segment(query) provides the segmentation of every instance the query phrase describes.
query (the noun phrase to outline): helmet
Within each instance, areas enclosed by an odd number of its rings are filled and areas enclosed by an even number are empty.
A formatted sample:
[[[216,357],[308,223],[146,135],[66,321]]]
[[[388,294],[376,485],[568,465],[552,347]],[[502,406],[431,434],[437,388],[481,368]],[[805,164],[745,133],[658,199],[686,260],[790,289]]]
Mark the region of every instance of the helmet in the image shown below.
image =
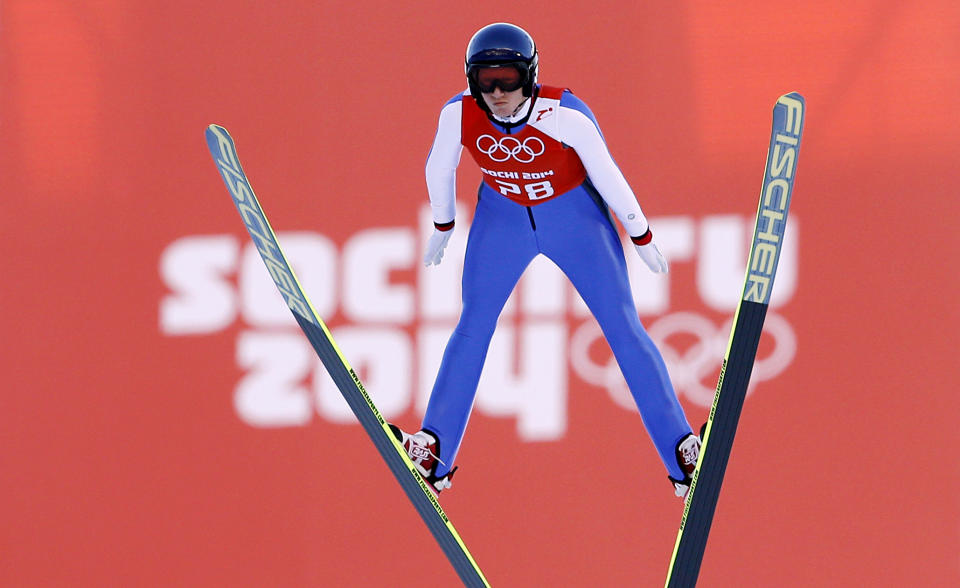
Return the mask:
[[[471,93],[481,107],[486,108],[476,81],[475,74],[476,70],[482,67],[514,67],[520,71],[523,78],[523,95],[528,97],[532,95],[533,87],[536,82],[538,69],[538,52],[531,36],[523,29],[515,25],[507,23],[493,23],[482,28],[475,33],[468,44],[465,59],[465,71]]]

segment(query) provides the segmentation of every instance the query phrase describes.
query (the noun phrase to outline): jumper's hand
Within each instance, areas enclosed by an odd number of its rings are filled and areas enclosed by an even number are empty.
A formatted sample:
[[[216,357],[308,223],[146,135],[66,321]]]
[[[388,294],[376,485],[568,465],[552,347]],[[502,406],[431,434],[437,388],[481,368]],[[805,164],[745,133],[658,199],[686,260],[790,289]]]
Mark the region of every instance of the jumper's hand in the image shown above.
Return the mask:
[[[426,266],[435,265],[439,265],[442,259],[445,248],[453,232],[452,228],[444,231],[436,229],[430,237],[425,250],[423,261]]]
[[[668,273],[668,265],[666,260],[661,253],[655,243],[651,240],[650,242],[644,245],[635,245],[636,250],[642,259],[652,272],[657,273]]]

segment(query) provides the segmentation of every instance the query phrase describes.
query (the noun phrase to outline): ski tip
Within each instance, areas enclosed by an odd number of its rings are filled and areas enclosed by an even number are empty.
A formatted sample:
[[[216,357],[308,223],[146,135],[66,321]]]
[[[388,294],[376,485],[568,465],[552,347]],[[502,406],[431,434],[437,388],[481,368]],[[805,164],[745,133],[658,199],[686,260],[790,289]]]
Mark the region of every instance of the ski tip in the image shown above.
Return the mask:
[[[229,133],[223,126],[216,124],[209,124],[206,129],[206,131],[218,131],[223,133],[229,135]]]
[[[805,103],[805,99],[803,95],[796,91],[792,91],[781,95],[778,99],[778,103],[779,102],[785,99],[789,99],[798,100]]]

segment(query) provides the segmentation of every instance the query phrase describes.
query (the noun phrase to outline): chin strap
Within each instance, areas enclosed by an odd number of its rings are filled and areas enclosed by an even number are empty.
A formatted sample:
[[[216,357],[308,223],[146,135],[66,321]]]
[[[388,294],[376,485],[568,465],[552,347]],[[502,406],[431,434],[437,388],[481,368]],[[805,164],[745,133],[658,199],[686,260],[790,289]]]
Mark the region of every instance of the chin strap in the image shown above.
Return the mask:
[[[526,119],[529,115],[529,107],[532,102],[530,98],[526,97],[510,116],[506,117],[501,117],[491,113],[489,114],[495,121],[509,125],[516,124]]]

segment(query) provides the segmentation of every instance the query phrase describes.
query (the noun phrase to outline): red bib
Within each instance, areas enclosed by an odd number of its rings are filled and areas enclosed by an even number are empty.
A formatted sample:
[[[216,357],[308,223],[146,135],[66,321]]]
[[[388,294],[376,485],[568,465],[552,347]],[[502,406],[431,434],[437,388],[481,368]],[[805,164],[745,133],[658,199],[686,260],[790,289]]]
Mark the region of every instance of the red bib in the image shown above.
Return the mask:
[[[483,181],[492,188],[519,204],[532,206],[560,195],[580,185],[586,178],[586,172],[575,150],[562,144],[558,139],[557,115],[563,88],[541,86],[527,122],[520,131],[510,134],[501,133],[468,93],[462,100],[461,143],[471,154],[483,173]]]

